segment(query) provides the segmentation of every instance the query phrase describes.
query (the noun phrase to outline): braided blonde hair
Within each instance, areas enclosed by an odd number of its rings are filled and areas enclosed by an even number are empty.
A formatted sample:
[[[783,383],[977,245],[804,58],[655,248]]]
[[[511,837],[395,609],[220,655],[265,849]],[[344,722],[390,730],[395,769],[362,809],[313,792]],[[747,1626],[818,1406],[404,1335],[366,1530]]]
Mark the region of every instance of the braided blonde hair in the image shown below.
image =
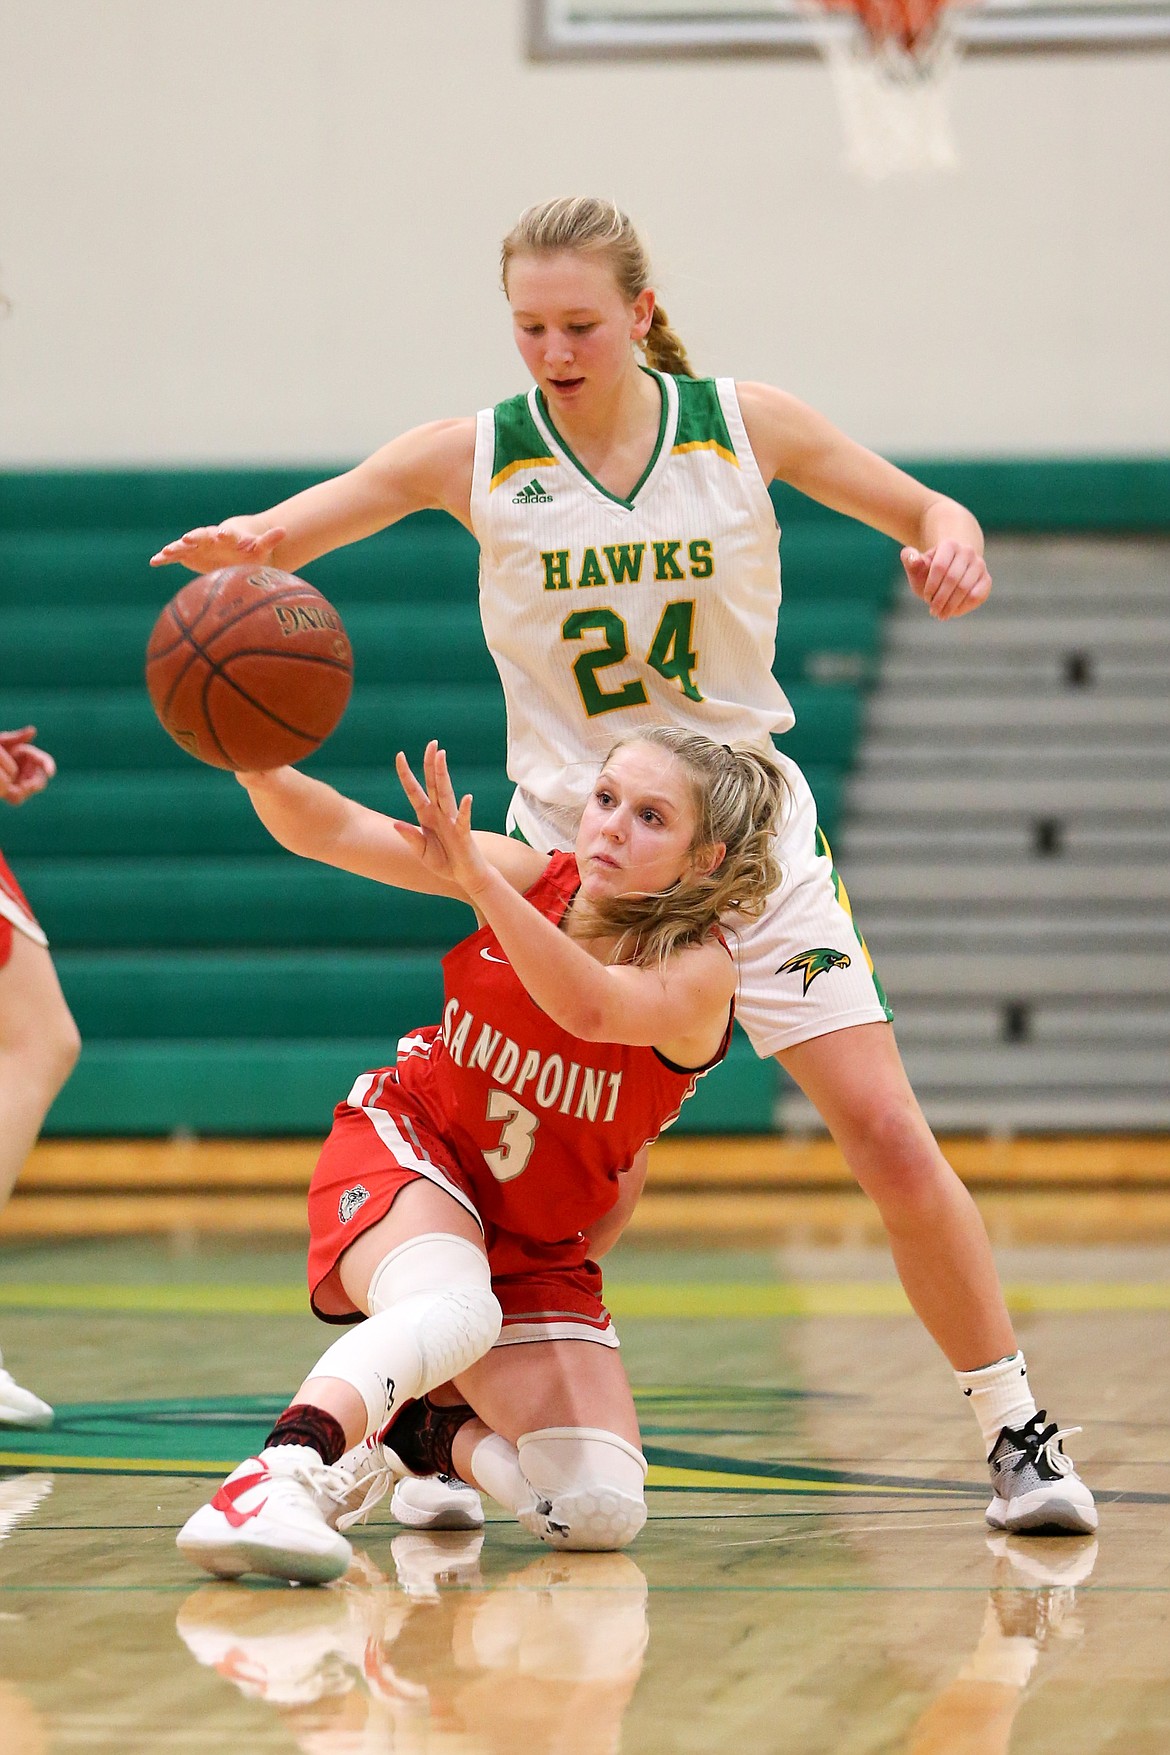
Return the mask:
[[[722,917],[731,912],[751,921],[762,915],[768,895],[780,884],[782,873],[773,842],[789,787],[777,764],[747,745],[728,746],[675,726],[657,725],[626,737],[611,747],[607,761],[622,747],[641,742],[664,749],[682,765],[690,785],[697,822],[690,853],[722,842],[727,849],[723,859],[711,872],[682,878],[662,892],[614,897],[588,905],[589,931],[617,938],[612,961],[660,968],[674,951],[706,940]]]
[[[607,258],[623,296],[631,304],[651,283],[648,255],[630,219],[611,201],[594,197],[580,196],[556,198],[526,209],[504,239],[501,248],[501,273],[506,291],[509,264],[516,255],[570,250],[594,252]],[[684,344],[671,325],[662,306],[656,303],[649,331],[642,344],[649,365],[670,375],[694,377]]]

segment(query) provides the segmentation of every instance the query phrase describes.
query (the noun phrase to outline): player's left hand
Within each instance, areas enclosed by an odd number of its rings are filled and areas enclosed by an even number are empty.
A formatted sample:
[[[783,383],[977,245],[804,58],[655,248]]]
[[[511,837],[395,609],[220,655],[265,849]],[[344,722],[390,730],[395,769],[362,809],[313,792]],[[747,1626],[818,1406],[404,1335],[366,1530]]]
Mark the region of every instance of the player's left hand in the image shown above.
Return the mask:
[[[20,805],[28,798],[43,790],[56,773],[56,765],[51,755],[32,744],[37,730],[31,725],[16,730],[0,733],[0,798],[11,805]]]
[[[973,547],[946,538],[924,553],[910,547],[902,548],[901,559],[912,591],[925,602],[935,619],[951,619],[976,609],[986,601],[993,584],[983,556]]]
[[[468,794],[458,801],[450,777],[446,752],[432,739],[424,752],[425,790],[410,768],[403,751],[396,756],[396,769],[401,783],[418,820],[418,828],[397,822],[398,831],[430,870],[457,883],[470,897],[480,888],[493,871],[478,848],[471,829],[472,796]]]

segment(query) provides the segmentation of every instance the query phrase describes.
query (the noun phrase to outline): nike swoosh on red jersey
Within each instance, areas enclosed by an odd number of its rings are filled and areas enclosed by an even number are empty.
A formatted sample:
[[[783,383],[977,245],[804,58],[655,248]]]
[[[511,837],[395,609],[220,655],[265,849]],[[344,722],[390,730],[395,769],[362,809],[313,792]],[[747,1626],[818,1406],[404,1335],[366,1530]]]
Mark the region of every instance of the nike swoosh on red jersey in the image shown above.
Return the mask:
[[[507,959],[495,956],[485,948],[481,948],[480,954],[483,959],[491,962],[508,966]]]
[[[225,1482],[218,1490],[211,1502],[212,1507],[222,1512],[232,1528],[239,1528],[262,1510],[267,1503],[266,1499],[250,1510],[242,1511],[236,1509],[235,1501],[245,1493],[268,1481],[271,1477],[265,1467],[257,1474],[230,1482]]]

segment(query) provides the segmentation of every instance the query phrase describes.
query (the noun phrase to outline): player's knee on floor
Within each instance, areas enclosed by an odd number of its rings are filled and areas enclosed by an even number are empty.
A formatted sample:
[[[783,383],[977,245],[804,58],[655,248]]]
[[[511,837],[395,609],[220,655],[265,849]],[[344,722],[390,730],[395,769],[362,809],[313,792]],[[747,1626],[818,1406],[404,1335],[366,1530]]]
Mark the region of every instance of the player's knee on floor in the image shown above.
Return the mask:
[[[502,1324],[501,1308],[491,1288],[490,1271],[484,1252],[454,1234],[423,1234],[392,1250],[375,1268],[369,1287],[370,1317],[343,1335],[316,1364],[313,1377],[335,1376],[355,1387],[367,1406],[367,1437],[381,1429],[405,1401],[415,1399],[468,1368],[494,1345]]]
[[[519,1465],[533,1493],[534,1504],[517,1512],[522,1525],[549,1545],[566,1550],[609,1551],[623,1548],[633,1541],[647,1520],[644,1488],[647,1460],[633,1444],[602,1428],[556,1427],[525,1434],[518,1440]]]

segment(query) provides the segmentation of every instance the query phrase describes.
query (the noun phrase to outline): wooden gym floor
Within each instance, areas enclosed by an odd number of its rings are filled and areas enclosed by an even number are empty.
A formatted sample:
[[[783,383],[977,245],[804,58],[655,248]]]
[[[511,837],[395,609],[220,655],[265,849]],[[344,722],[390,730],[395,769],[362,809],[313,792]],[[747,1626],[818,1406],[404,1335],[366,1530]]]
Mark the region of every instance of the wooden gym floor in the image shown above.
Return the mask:
[[[420,1536],[392,1525],[383,1507],[357,1536],[358,1563],[344,1582],[319,1590],[209,1582],[174,1550],[176,1527],[259,1437],[329,1336],[304,1308],[302,1244],[286,1227],[209,1230],[184,1217],[70,1237],[62,1225],[10,1227],[0,1260],[0,1343],[17,1376],[55,1401],[58,1422],[46,1433],[0,1432],[0,1747],[6,1755],[300,1750],[316,1755],[692,1755],[738,1748],[795,1755],[1154,1755],[1170,1747],[1170,1238],[1159,1180],[1119,1149],[1108,1187],[1078,1186],[1071,1155],[1049,1183],[987,1192],[1003,1272],[1040,1398],[1062,1424],[1085,1427],[1069,1444],[1102,1506],[1098,1540],[1055,1542],[988,1537],[981,1517],[988,1493],[976,1430],[942,1363],[912,1316],[853,1196],[811,1177],[787,1189],[758,1185],[719,1191],[720,1172],[664,1165],[657,1200],[672,1200],[661,1228],[645,1219],[609,1260],[607,1279],[651,1459],[648,1528],[622,1556],[552,1555],[490,1509],[486,1535]],[[61,1200],[39,1178],[66,1153],[49,1147],[26,1198]],[[704,1153],[725,1166],[737,1149],[712,1140]],[[739,1200],[757,1205],[748,1247]],[[197,1198],[176,1175],[174,1198]]]

